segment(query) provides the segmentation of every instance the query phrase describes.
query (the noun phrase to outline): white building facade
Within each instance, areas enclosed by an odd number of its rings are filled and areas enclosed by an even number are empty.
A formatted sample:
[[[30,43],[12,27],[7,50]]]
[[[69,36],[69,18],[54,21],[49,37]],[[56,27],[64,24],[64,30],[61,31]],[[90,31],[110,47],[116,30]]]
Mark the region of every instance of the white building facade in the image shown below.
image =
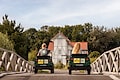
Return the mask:
[[[64,34],[59,32],[56,36],[51,39],[52,43],[51,46],[52,44],[53,49],[51,50],[52,54],[52,59],[54,64],[56,64],[60,61],[61,62],[65,65],[67,64],[67,58],[70,54],[72,50],[72,46],[70,45],[69,44],[70,40],[66,37],[63,35]],[[50,43],[48,48],[49,50],[50,45]]]
[[[72,52],[73,47],[76,42],[72,42],[62,33],[60,32],[54,36],[51,40],[51,41],[48,46],[48,50],[52,51],[51,52],[53,63],[56,64],[59,62],[63,63],[65,66],[67,63],[68,59],[70,56],[70,55]],[[87,53],[86,52],[87,49],[88,51],[88,43],[86,42],[79,42],[80,44],[81,51],[82,50],[86,50],[83,52]]]

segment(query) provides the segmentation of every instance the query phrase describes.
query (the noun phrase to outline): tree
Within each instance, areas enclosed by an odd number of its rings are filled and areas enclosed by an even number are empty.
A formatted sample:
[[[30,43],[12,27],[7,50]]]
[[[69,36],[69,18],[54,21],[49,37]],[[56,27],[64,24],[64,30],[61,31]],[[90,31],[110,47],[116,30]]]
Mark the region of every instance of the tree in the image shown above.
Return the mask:
[[[3,34],[8,34],[8,36],[12,35],[12,33],[17,32],[23,32],[23,28],[21,26],[21,24],[20,24],[16,26],[16,24],[15,20],[11,20],[11,22],[8,18],[8,15],[5,14],[5,16],[3,16],[3,21],[1,25],[0,26],[0,32],[5,33]]]
[[[90,33],[92,30],[92,24],[90,23],[86,23],[83,25],[75,25],[71,27],[73,27],[72,31],[73,29],[72,34],[72,41],[88,41],[89,37],[90,37]]]
[[[72,34],[71,34],[73,30],[73,27],[68,25],[65,25],[65,27],[61,27],[61,33],[62,31],[64,35],[68,37],[68,39],[70,39],[71,41],[72,37]]]
[[[7,39],[7,38],[9,39],[4,41],[7,41],[3,43],[5,43],[5,47],[2,42],[4,40],[0,39],[1,43],[0,45],[4,46],[4,48],[5,48],[16,51],[19,55],[23,57],[27,60],[28,58],[28,52],[30,52],[35,50],[39,51],[38,50],[41,46],[41,44],[45,42],[48,45],[51,38],[53,38],[59,31],[64,32],[62,33],[72,41],[80,42],[81,41],[87,41],[89,44],[89,52],[97,51],[101,54],[106,51],[119,46],[120,44],[120,28],[106,29],[103,25],[102,27],[98,26],[94,26],[90,23],[84,23],[83,25],[79,24],[80,25],[75,25],[69,26],[71,25],[65,25],[64,27],[56,26],[42,26],[41,29],[43,30],[38,30],[38,32],[35,28],[31,28],[25,31],[23,31],[24,29],[21,24],[19,24],[17,25],[15,20],[10,20],[8,19],[8,15],[5,14],[5,16],[3,16],[3,20],[1,24],[0,22],[0,32],[8,36],[4,38]],[[5,35],[1,35],[3,36]],[[0,37],[2,38],[4,37]],[[8,44],[10,45],[7,45]]]
[[[112,35],[111,33],[111,35],[115,36],[112,38],[112,41],[110,45],[112,49],[113,47],[116,48],[114,47],[119,47],[120,45],[120,28],[115,28],[111,30]]]
[[[37,31],[39,32],[35,33],[36,37],[35,42],[36,40],[35,46],[39,49],[41,47],[42,43],[46,43],[48,45],[50,41],[51,38],[49,32],[43,31]]]
[[[20,33],[16,32],[11,35],[11,39],[13,40],[14,44],[14,48],[17,54],[18,54],[22,57],[27,60],[28,58],[28,40],[25,36],[25,35],[22,34],[24,33]]]
[[[72,41],[77,41],[77,37],[79,36],[79,32],[77,32],[77,28],[75,27],[74,26],[72,33]]]
[[[0,32],[0,47],[6,49],[15,51],[14,50],[14,46],[12,42],[13,41],[10,41],[8,36],[7,35]]]
[[[31,50],[28,54],[28,60],[30,61],[34,61],[37,53],[37,50]]]
[[[4,15],[6,16],[3,16],[3,21],[1,25],[0,26],[0,32],[4,33],[5,34],[11,35],[14,31],[14,29],[15,21],[9,21],[8,19],[8,15]]]
[[[50,34],[50,38],[52,38],[54,36],[60,31],[61,27],[58,27],[50,26],[48,30],[49,34]]]
[[[34,51],[35,47],[36,46],[34,46],[36,42],[35,39],[36,39],[36,35],[34,35],[38,32],[37,31],[35,28],[31,28],[29,29],[23,32],[25,33],[23,33],[27,39],[28,47],[28,51],[30,51],[30,49],[33,49]]]
[[[93,25],[90,23],[85,23],[83,26],[83,36],[82,34],[83,38],[81,38],[85,41],[89,41],[88,40],[90,36],[90,33],[93,29]]]
[[[0,25],[0,32],[1,32],[8,35],[9,39],[13,42],[14,46],[14,48],[16,52],[17,53],[21,56],[27,60],[28,58],[28,52],[27,39],[23,34],[23,27],[22,29],[21,24],[17,25],[16,24],[15,20],[11,20],[11,22],[8,18],[8,15],[4,15],[6,16],[3,16],[3,21]]]
[[[90,37],[88,41],[89,41],[90,46],[90,50],[97,51],[101,53],[101,54],[106,51],[112,48],[109,47],[113,40],[112,40],[114,37],[114,35],[111,31],[107,31],[107,29],[103,27],[99,27],[97,26],[98,27],[94,27],[93,31],[90,32]],[[112,46],[112,45],[111,44],[111,46]]]

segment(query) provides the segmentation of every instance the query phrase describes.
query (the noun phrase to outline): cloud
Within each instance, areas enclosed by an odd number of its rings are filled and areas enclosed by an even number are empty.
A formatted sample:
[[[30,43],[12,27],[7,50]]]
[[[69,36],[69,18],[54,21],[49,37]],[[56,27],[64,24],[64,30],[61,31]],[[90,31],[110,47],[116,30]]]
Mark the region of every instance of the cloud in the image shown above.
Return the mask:
[[[73,24],[79,24],[85,22],[91,22],[98,25],[104,25],[104,24],[109,26],[110,25],[115,25],[115,24],[119,25],[120,22],[117,20],[119,20],[120,12],[120,1],[118,0],[82,0],[33,0],[29,0],[29,2],[24,0],[15,0],[15,2],[10,4],[5,4],[6,2],[7,1],[2,1],[4,2],[0,3],[0,9],[3,9],[1,10],[0,11],[7,14],[7,13],[11,15],[11,17],[14,17],[14,19],[22,24],[24,25],[22,26],[30,26],[38,28],[41,26],[48,24],[49,25],[56,25]],[[9,3],[14,0],[8,0],[8,3]],[[1,6],[1,4],[2,4],[4,5]],[[0,15],[0,16],[4,16],[2,15]],[[28,28],[30,27],[25,27]],[[115,20],[112,20],[113,19]],[[36,27],[37,26],[39,27]]]

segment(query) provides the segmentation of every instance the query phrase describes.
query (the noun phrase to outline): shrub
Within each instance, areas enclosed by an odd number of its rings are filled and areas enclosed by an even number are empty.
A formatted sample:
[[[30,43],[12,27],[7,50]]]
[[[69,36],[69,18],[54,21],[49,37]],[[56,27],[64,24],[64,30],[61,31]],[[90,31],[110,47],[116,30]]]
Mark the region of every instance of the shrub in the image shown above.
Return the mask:
[[[65,67],[63,63],[60,61],[55,65],[56,70],[57,69],[63,69]]]
[[[92,51],[94,52],[91,52],[89,56],[90,58],[91,63],[95,61],[100,55],[101,54],[97,51]]]
[[[96,58],[100,56],[100,53],[98,51],[94,51],[90,53],[89,57],[92,58]]]

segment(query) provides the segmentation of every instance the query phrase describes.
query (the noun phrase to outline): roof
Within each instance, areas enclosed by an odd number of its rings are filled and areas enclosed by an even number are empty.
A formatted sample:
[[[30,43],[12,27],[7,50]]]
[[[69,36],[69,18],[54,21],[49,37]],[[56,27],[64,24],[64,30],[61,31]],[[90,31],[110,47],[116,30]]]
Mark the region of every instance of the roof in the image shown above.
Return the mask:
[[[52,41],[56,39],[59,35],[62,35],[67,41],[71,41],[61,32],[57,33],[51,40]]]
[[[48,50],[54,50],[54,42],[51,41],[50,43],[49,41]]]
[[[48,49],[49,50],[54,50],[54,42],[53,41],[60,35],[61,35],[65,38],[68,43],[68,45],[71,45],[69,46],[74,47],[75,43],[78,43],[76,42],[72,42],[62,33],[60,32],[54,36],[51,40],[51,42],[49,42]],[[81,50],[88,50],[88,42],[79,42],[80,44]]]
[[[70,44],[73,48],[75,46],[73,45],[77,42],[69,42],[69,46]]]
[[[88,42],[80,42],[80,46],[82,50],[88,50]]]
[[[84,50],[88,50],[88,42],[79,42],[80,44],[81,49]],[[69,42],[69,43],[73,48],[75,44],[76,43],[78,42],[76,42]]]
[[[81,50],[88,50],[88,42],[79,42],[80,44]],[[54,50],[54,42],[51,41],[50,43],[49,41],[48,50]],[[75,43],[78,43],[76,42],[69,42],[69,45],[73,47],[74,47]]]

